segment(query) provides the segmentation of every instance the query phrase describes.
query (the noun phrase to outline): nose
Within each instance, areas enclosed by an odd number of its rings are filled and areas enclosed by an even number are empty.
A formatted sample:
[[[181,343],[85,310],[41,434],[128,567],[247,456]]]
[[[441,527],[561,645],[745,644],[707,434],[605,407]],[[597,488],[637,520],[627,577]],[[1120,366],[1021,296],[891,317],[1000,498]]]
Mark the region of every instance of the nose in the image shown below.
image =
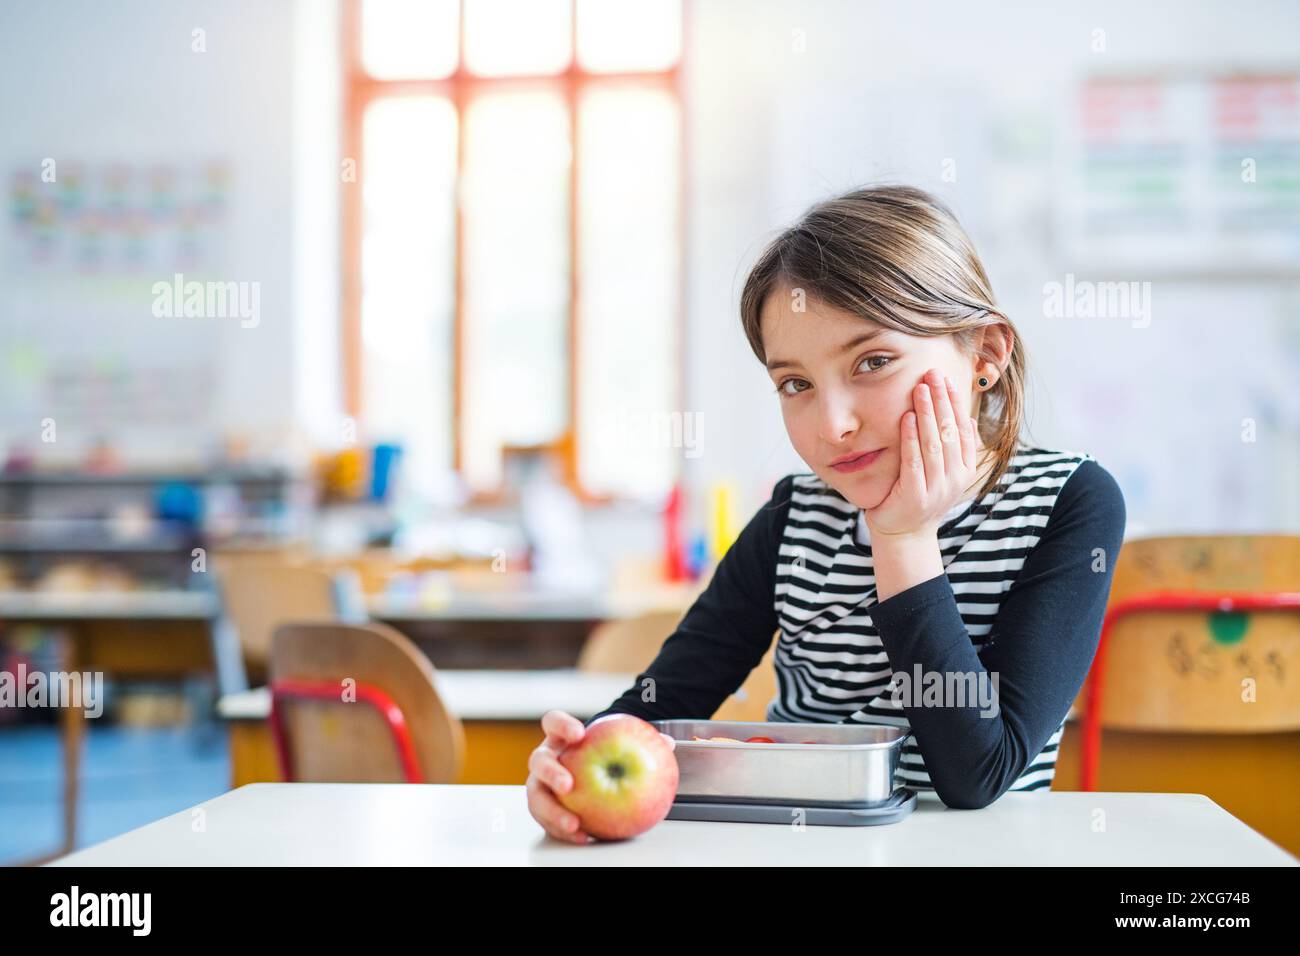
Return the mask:
[[[823,441],[832,446],[840,444],[858,429],[859,423],[856,413],[848,396],[836,394],[831,390],[826,390],[822,394],[819,410],[819,433]]]

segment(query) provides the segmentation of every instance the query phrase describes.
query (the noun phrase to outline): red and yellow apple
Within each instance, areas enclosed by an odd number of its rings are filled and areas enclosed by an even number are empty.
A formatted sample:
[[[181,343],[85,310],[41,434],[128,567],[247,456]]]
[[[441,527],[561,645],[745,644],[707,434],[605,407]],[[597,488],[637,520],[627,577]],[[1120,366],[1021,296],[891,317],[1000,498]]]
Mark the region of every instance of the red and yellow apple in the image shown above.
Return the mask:
[[[665,818],[675,799],[679,778],[679,770],[672,746],[659,730],[649,723],[633,715],[617,714],[601,718],[589,725],[582,739],[559,752],[558,760],[573,777],[573,788],[556,796],[563,805],[580,818],[582,830],[598,839],[612,840],[626,839],[647,831]]]

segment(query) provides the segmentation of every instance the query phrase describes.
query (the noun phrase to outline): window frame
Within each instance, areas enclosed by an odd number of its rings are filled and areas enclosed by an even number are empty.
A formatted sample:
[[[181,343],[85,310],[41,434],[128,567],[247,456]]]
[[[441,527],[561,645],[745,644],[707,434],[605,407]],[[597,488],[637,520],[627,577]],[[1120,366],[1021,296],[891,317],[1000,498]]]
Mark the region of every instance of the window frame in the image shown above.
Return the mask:
[[[570,16],[571,51],[568,69],[557,73],[483,77],[467,71],[465,64],[465,0],[458,0],[459,39],[456,68],[449,76],[437,79],[376,79],[366,72],[362,64],[361,42],[362,0],[343,0],[340,36],[343,73],[341,156],[356,160],[353,181],[341,180],[340,288],[341,362],[344,413],[364,428],[363,378],[364,352],[361,309],[364,158],[363,124],[366,108],[379,99],[396,96],[442,96],[452,105],[458,120],[456,187],[463,181],[465,154],[463,119],[474,96],[493,89],[550,89],[562,94],[570,124],[572,156],[569,172],[569,255],[571,264],[566,322],[568,338],[566,430],[551,444],[560,457],[565,485],[585,505],[602,505],[620,502],[618,496],[592,493],[580,482],[577,419],[581,384],[579,370],[580,224],[579,102],[585,88],[623,84],[665,90],[677,105],[677,225],[676,354],[670,357],[674,369],[674,405],[680,409],[684,403],[687,202],[687,134],[683,73],[688,27],[688,0],[682,0],[681,55],[669,69],[640,72],[592,72],[579,67],[577,52],[577,0]],[[453,470],[462,473],[464,369],[464,211],[457,199],[454,229],[454,274],[452,418]],[[509,503],[504,488],[471,491],[469,505],[497,506]]]

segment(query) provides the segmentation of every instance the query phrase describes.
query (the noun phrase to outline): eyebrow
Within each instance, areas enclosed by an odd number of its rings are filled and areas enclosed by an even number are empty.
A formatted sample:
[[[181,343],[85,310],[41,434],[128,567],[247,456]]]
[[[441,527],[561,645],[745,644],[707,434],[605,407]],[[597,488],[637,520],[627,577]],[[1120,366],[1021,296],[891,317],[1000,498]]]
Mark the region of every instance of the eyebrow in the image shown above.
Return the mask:
[[[864,343],[880,337],[891,334],[893,330],[880,328],[855,337],[840,347],[839,354],[850,351]],[[798,363],[792,360],[775,359],[766,363],[766,369],[770,371],[784,367],[797,367]]]

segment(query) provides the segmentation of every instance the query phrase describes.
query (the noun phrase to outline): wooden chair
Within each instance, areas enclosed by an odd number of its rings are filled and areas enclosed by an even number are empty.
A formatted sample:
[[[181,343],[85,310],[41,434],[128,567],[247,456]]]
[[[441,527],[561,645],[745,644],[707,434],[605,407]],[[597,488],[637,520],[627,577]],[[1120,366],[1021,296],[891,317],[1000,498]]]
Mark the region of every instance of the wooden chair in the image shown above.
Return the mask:
[[[676,629],[684,613],[678,609],[651,612],[625,619],[606,621],[596,627],[583,646],[576,668],[586,672],[640,674],[651,664],[665,641]],[[773,659],[776,634],[763,658],[737,690],[725,700],[711,718],[720,720],[764,721],[767,704],[777,692]]]
[[[345,595],[351,589],[341,577],[302,563],[285,560],[247,558],[225,562],[219,554],[213,562],[224,610],[220,627],[228,627],[236,633],[246,675],[246,686],[265,684],[269,661],[272,635],[276,627],[288,621],[332,621],[342,619],[355,620],[359,613],[354,600]]]
[[[767,706],[777,694],[774,659],[777,630],[771,644],[758,665],[753,669],[737,691],[728,697],[714,714],[712,720],[765,721]]]
[[[1295,853],[1300,847],[1300,814],[1294,799],[1300,783],[1300,536],[1164,536],[1126,541],[1118,557],[1101,641],[1088,679],[1076,702],[1084,718],[1075,733],[1079,790],[1200,791]],[[1100,759],[1103,741],[1107,757],[1104,777]],[[1063,789],[1070,779],[1058,776]]]
[[[663,644],[676,628],[682,617],[682,612],[675,609],[656,611],[627,618],[604,621],[595,627],[582,646],[576,666],[578,670],[593,673],[613,673],[640,674],[654,660]]]
[[[284,779],[291,782],[374,782],[455,783],[461,774],[465,758],[465,735],[461,721],[443,702],[432,663],[403,635],[384,624],[291,623],[278,626],[273,637],[270,668],[272,702],[271,725]]]

